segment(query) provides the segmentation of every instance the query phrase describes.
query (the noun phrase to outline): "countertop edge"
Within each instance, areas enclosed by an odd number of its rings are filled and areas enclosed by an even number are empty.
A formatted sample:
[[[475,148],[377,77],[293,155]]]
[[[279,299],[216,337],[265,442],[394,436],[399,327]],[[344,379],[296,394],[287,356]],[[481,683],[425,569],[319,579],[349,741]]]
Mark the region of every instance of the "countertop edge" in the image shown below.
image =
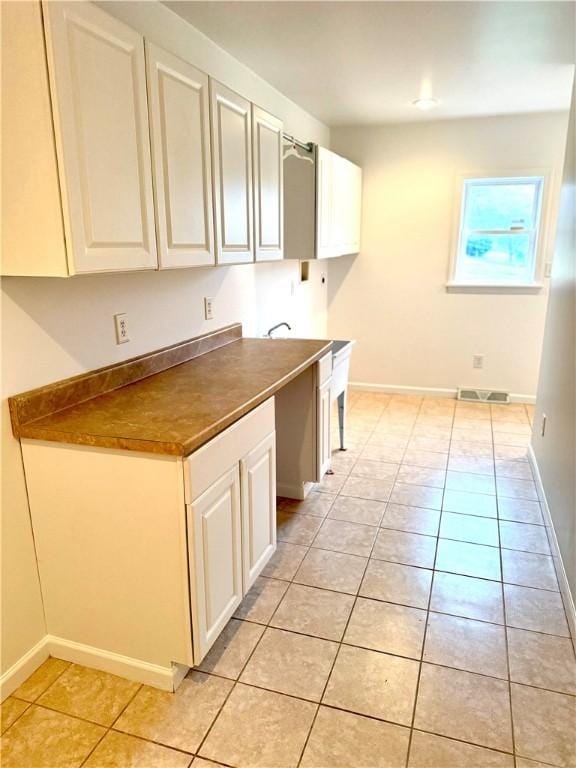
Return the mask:
[[[182,443],[176,442],[153,441],[134,438],[76,433],[72,437],[71,433],[34,425],[33,421],[20,426],[19,438],[28,439],[71,445],[80,445],[86,447],[116,449],[150,454],[165,455],[184,458],[194,452],[263,402],[309,367],[326,355],[331,349],[332,341],[327,341],[324,346],[288,373],[206,429]]]

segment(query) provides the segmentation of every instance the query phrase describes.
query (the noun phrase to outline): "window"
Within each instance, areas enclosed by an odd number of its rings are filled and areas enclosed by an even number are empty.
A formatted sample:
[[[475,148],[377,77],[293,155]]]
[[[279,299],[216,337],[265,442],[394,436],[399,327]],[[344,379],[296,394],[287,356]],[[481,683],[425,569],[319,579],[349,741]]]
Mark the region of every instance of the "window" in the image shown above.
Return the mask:
[[[454,285],[515,286],[535,286],[537,276],[539,229],[544,181],[544,176],[524,176],[520,177],[465,179],[463,184],[459,234],[452,280]]]

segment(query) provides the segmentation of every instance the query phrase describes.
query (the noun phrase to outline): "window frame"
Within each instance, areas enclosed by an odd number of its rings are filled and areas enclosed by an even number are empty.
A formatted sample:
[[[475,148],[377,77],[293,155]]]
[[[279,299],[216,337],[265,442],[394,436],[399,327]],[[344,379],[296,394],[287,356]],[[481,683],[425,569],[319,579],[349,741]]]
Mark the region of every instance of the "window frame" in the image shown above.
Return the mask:
[[[452,292],[481,293],[492,292],[497,293],[540,292],[543,286],[548,240],[548,219],[550,200],[550,170],[541,168],[524,168],[518,169],[492,171],[487,170],[457,175],[455,186],[452,241],[447,290]],[[473,181],[503,183],[518,179],[541,179],[541,183],[538,218],[536,222],[534,252],[534,271],[532,280],[525,282],[473,281],[457,277],[457,269],[464,229],[464,220],[466,197],[466,183]],[[505,234],[507,230],[498,230],[498,233]]]

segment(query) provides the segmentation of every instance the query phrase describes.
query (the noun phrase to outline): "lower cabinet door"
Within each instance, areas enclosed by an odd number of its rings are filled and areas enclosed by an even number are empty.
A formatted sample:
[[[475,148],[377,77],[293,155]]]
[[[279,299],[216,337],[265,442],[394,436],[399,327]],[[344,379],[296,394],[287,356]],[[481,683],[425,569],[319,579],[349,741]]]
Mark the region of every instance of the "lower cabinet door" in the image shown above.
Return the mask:
[[[276,480],[275,457],[275,433],[273,432],[255,447],[241,462],[242,510],[243,581],[245,593],[250,588],[276,549]]]
[[[242,600],[242,545],[239,464],[235,464],[187,507],[188,523],[191,608],[193,632],[194,662],[198,665],[206,654]]]
[[[331,436],[330,432],[331,422],[330,388],[332,379],[328,379],[324,384],[317,389],[317,459],[318,476],[318,480],[321,480],[323,476],[330,467],[331,461]]]

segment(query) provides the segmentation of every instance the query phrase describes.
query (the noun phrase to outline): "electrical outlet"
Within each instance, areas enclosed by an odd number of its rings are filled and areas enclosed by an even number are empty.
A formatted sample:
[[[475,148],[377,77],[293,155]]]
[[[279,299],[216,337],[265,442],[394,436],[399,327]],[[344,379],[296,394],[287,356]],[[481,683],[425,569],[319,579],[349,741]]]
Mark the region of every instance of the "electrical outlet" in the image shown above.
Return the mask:
[[[209,320],[213,319],[214,315],[214,299],[211,297],[204,297],[204,302],[205,320]]]
[[[130,341],[130,337],[128,329],[127,313],[122,313],[114,315],[115,330],[116,336],[116,343],[119,344],[125,343]]]
[[[541,430],[541,436],[544,437],[545,435],[547,419],[546,413],[542,415]]]
[[[484,355],[482,354],[477,354],[473,355],[473,368],[478,369],[482,369],[484,366]]]

